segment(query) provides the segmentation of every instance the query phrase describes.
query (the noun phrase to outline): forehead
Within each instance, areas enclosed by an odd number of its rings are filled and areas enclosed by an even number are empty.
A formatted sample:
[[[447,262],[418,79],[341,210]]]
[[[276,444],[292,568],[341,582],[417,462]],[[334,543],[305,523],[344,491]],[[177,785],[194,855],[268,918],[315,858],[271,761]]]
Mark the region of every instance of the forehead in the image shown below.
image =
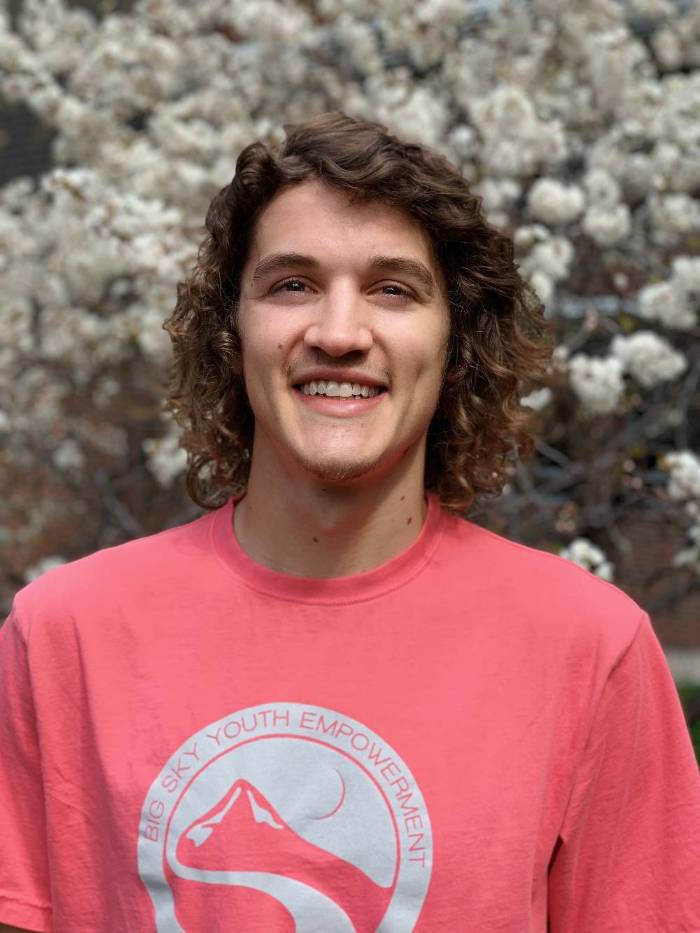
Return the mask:
[[[317,180],[310,180],[282,189],[263,210],[254,228],[248,263],[272,252],[299,252],[332,260],[335,256],[361,261],[363,256],[379,252],[394,252],[420,259],[436,269],[430,236],[418,222],[406,212],[378,200],[351,202],[351,194]]]

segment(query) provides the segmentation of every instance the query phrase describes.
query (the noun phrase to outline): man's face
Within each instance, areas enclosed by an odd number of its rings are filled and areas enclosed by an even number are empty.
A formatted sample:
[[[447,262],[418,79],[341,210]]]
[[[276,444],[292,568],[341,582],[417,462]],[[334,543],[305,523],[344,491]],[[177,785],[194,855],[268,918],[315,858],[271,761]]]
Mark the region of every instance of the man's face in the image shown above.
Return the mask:
[[[239,320],[245,385],[255,419],[253,464],[265,462],[267,469],[294,467],[326,482],[344,482],[391,471],[408,452],[424,453],[426,433],[440,394],[449,330],[449,314],[442,276],[431,250],[430,238],[410,216],[378,201],[351,205],[346,194],[318,181],[307,181],[281,191],[260,215],[242,276]]]

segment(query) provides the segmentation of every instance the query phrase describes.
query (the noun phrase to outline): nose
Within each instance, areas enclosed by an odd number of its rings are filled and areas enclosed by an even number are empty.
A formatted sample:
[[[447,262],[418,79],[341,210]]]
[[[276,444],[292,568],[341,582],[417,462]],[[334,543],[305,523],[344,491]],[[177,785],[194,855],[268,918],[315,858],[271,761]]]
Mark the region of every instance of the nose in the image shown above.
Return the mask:
[[[351,283],[339,283],[338,287],[328,290],[323,300],[314,305],[315,314],[305,333],[304,342],[307,347],[324,351],[329,356],[338,357],[354,352],[368,352],[373,344],[373,337],[368,318],[369,310],[361,295]]]

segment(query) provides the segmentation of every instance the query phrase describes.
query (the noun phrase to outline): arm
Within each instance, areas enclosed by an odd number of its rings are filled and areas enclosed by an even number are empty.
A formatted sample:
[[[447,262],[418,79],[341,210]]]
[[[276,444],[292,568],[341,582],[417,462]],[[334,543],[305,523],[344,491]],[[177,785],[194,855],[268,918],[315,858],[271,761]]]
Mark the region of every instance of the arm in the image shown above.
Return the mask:
[[[0,931],[9,930],[47,931],[52,929],[43,777],[31,682],[29,652],[18,619],[12,614],[0,629],[0,792],[0,879]]]
[[[560,832],[559,846],[550,869],[548,897],[551,933],[589,929],[601,933],[632,930],[642,933],[691,933],[700,929],[700,784],[700,779],[678,695],[660,646],[645,614],[630,646],[610,673],[595,713],[586,748],[576,768],[576,776]]]

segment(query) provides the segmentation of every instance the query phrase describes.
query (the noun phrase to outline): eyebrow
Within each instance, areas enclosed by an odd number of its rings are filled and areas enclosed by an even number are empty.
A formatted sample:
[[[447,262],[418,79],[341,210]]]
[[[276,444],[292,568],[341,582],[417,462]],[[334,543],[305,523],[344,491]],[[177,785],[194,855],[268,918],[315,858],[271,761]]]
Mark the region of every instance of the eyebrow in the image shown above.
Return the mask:
[[[419,261],[408,257],[376,255],[369,258],[368,266],[370,270],[405,275],[417,280],[432,298],[437,288],[434,277],[426,265]],[[291,252],[272,254],[264,258],[257,263],[252,273],[250,281],[251,285],[255,285],[267,276],[284,268],[292,267],[318,270],[321,264],[314,257],[298,253]]]

